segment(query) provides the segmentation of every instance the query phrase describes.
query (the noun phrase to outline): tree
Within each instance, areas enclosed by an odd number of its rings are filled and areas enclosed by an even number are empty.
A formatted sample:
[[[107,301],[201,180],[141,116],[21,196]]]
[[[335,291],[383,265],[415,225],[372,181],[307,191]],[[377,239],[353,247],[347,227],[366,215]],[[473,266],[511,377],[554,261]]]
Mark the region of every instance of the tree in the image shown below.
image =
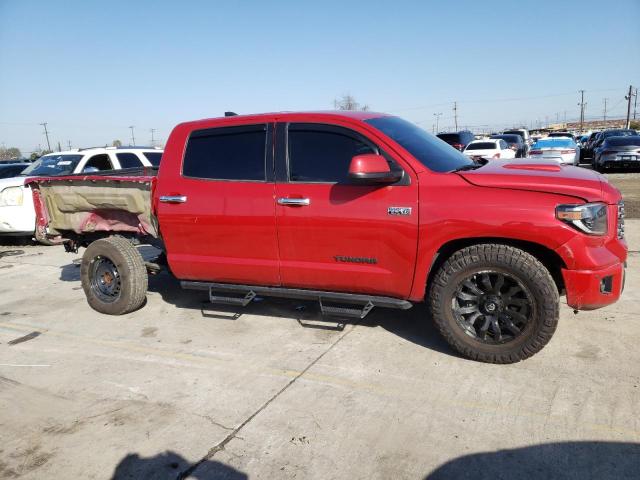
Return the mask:
[[[119,140],[117,139],[113,141],[112,144],[113,147],[120,147],[122,146],[122,142]]]
[[[367,105],[362,105],[356,101],[355,97],[349,94],[343,94],[338,98],[334,99],[334,107],[336,110],[367,111],[371,108]]]
[[[3,147],[0,147],[0,160],[4,161],[9,160],[15,160],[19,159],[23,156],[22,155],[19,149],[14,147],[7,148]]]

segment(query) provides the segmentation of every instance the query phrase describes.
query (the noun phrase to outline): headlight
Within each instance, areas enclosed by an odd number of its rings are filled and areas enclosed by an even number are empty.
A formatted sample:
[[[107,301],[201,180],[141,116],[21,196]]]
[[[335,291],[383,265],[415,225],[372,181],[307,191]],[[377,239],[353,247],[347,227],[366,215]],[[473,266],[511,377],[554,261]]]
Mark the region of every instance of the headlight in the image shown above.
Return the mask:
[[[23,203],[23,187],[20,186],[16,187],[10,187],[3,189],[0,193],[0,206],[21,206]]]
[[[592,235],[603,235],[607,233],[607,205],[603,203],[588,203],[590,204],[572,205],[559,205],[556,209],[556,217],[561,220],[575,227],[585,233]]]

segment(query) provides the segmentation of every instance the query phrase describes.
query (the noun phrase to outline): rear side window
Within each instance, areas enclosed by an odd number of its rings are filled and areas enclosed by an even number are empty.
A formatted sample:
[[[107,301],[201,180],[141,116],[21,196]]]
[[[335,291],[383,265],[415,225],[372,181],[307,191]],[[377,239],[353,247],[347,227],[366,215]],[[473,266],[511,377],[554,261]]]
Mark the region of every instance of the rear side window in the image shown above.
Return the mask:
[[[134,168],[143,166],[139,158],[133,153],[117,153],[116,156],[122,168]]]
[[[160,152],[143,152],[143,154],[147,159],[153,166],[158,167],[160,164],[162,153]]]
[[[477,143],[472,143],[467,146],[467,150],[475,150],[492,149],[496,149],[496,144],[493,142],[479,142]]]
[[[290,124],[288,131],[288,150],[289,180],[300,182],[324,182],[335,183],[348,181],[348,171],[352,157],[362,154],[376,153],[376,149],[370,144],[357,136],[357,134],[351,135],[348,130],[337,129],[326,129],[312,125]]]
[[[188,141],[183,164],[183,175],[188,177],[223,180],[265,181],[266,125],[253,125],[251,126],[227,127],[195,131],[191,135]]]
[[[453,143],[460,143],[461,139],[459,134],[448,134],[444,133],[446,134],[438,134],[437,137],[446,142],[450,144]]]

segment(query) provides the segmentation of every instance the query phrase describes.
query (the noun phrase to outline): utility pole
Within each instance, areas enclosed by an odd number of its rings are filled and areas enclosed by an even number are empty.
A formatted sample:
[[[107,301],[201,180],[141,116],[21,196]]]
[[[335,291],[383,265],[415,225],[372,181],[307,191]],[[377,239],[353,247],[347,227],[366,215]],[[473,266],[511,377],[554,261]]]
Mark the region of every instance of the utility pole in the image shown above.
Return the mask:
[[[455,100],[454,103],[453,110],[454,114],[455,130],[458,131],[458,126],[457,107],[457,103]]]
[[[44,132],[46,137],[48,149],[50,152],[51,150],[48,133],[47,126],[48,123],[46,122],[39,124],[44,127]]]
[[[130,130],[131,130],[132,146],[135,146],[134,126],[132,125],[133,126],[129,126]]]
[[[634,109],[634,112],[633,117],[635,121],[636,119],[637,101],[638,97],[638,88],[636,88],[635,91]]]
[[[150,130],[151,134],[151,145],[152,147],[155,146],[154,133],[156,129],[155,128],[151,128]]]
[[[578,90],[581,95],[581,100],[579,104],[577,104],[581,107],[580,114],[580,133],[584,132],[583,131],[584,117],[584,111],[586,104],[584,101],[584,94],[585,90]]]
[[[606,128],[607,109],[607,103],[608,99],[604,97],[603,101],[604,105],[603,112],[603,119],[604,127]]]
[[[59,140],[58,142],[58,150],[56,151],[60,151],[58,152],[62,151],[61,145]]]
[[[438,133],[439,131],[439,118],[442,114],[441,111],[440,113],[436,113],[432,114],[436,117],[435,132],[433,133]],[[456,128],[457,130],[457,127]]]
[[[628,102],[627,114],[626,121],[626,125],[625,123],[627,130],[630,126],[630,121],[631,103],[632,97],[636,94],[634,94],[632,85],[630,85],[628,95],[625,96],[625,100],[626,98]]]
[[[68,146],[68,150],[71,150],[72,149],[72,145],[70,140],[67,141]]]

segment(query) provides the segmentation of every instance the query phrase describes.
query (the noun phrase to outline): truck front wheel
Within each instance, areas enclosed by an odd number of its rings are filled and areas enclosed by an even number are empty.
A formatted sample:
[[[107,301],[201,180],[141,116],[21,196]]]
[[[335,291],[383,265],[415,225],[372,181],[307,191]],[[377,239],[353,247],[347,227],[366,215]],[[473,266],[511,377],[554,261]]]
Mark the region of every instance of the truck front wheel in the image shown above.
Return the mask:
[[[148,278],[146,268],[142,257],[136,248],[125,238],[116,236],[94,241],[88,247],[83,256],[81,266],[81,282],[89,305],[98,312],[113,315],[122,315],[138,309],[145,301],[148,284]]]
[[[465,356],[475,360],[493,363],[512,363],[528,358],[543,348],[550,340],[557,326],[559,314],[559,293],[552,277],[543,264],[529,253],[511,246],[498,244],[480,244],[464,248],[456,252],[443,263],[434,276],[429,290],[428,299],[433,319],[439,331],[452,347]]]

